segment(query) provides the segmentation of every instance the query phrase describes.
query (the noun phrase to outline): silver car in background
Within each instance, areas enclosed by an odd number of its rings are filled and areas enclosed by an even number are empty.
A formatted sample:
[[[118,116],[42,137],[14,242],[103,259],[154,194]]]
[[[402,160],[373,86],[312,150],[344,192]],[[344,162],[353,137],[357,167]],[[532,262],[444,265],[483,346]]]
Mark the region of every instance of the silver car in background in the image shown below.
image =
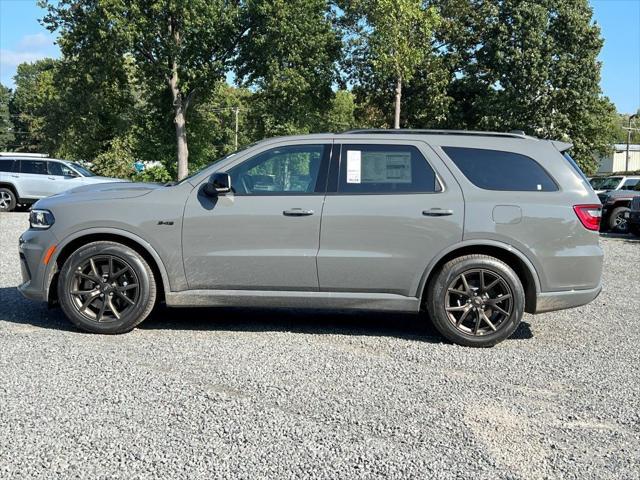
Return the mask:
[[[176,184],[106,184],[85,186],[37,202],[32,209],[29,229],[19,239],[23,281],[18,289],[29,299],[59,303],[68,318],[84,331],[112,334],[130,331],[145,319],[158,301],[177,307],[230,306],[321,308],[426,313],[443,336],[461,345],[488,347],[505,339],[515,331],[525,312],[538,313],[580,306],[594,300],[600,292],[603,255],[598,236],[601,204],[586,178],[567,153],[571,144],[534,138],[517,133],[401,130],[361,130],[342,133],[273,138],[258,143],[209,166]]]
[[[0,211],[12,211],[20,204],[29,205],[40,199],[80,186],[108,182],[121,182],[121,179],[99,176],[77,163],[53,158],[49,158],[45,155],[17,153],[0,153]]]

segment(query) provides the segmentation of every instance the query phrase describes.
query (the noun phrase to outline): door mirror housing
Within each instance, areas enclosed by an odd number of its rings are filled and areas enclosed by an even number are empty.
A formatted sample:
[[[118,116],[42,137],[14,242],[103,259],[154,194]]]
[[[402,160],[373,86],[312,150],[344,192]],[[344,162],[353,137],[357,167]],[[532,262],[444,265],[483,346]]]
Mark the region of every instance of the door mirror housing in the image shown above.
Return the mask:
[[[229,174],[220,172],[215,172],[217,173],[212,174],[204,186],[204,193],[209,196],[215,196],[227,193],[231,191],[231,179]]]

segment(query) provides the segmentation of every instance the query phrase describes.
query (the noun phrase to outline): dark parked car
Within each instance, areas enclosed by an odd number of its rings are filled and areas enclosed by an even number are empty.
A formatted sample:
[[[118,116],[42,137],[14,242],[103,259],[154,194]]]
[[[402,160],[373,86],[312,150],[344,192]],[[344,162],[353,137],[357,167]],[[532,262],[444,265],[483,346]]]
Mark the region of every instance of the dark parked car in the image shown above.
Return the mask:
[[[635,235],[640,237],[640,195],[638,195],[631,200],[630,210],[628,214],[628,219],[629,231]]]
[[[634,190],[613,190],[608,192],[597,194],[603,206],[601,224],[601,230],[606,231],[608,230],[617,233],[628,233],[630,229],[629,214],[632,202],[635,198],[640,197],[640,186],[636,186]]]

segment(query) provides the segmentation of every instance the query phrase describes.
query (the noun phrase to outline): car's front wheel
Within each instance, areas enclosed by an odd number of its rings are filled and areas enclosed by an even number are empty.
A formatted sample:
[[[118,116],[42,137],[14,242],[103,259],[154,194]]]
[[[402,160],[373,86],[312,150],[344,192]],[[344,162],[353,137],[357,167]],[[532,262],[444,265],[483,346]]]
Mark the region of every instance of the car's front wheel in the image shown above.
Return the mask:
[[[427,308],[434,325],[443,336],[455,343],[467,346],[480,347],[488,347],[493,346],[512,335],[518,326],[524,313],[525,293],[521,282],[516,274],[507,264],[496,258],[484,255],[465,255],[445,263],[430,283],[427,295]]]
[[[9,212],[14,210],[17,204],[17,200],[15,194],[11,189],[4,187],[0,187],[0,211],[7,211]]]
[[[61,308],[70,320],[81,329],[93,333],[115,334],[129,332],[146,318],[153,308],[156,300],[156,284],[152,270],[142,256],[129,247],[115,242],[105,241],[91,242],[73,252],[64,263],[58,279],[58,295]]]

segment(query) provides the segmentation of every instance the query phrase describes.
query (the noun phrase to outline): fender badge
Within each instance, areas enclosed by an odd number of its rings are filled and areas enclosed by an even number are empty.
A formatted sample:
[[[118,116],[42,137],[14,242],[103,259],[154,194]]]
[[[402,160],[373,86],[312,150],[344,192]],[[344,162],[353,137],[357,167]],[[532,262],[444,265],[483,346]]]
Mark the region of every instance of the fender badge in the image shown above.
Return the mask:
[[[158,221],[157,225],[166,225],[170,226],[174,224],[174,222],[172,221],[165,221],[159,220],[161,221]]]

